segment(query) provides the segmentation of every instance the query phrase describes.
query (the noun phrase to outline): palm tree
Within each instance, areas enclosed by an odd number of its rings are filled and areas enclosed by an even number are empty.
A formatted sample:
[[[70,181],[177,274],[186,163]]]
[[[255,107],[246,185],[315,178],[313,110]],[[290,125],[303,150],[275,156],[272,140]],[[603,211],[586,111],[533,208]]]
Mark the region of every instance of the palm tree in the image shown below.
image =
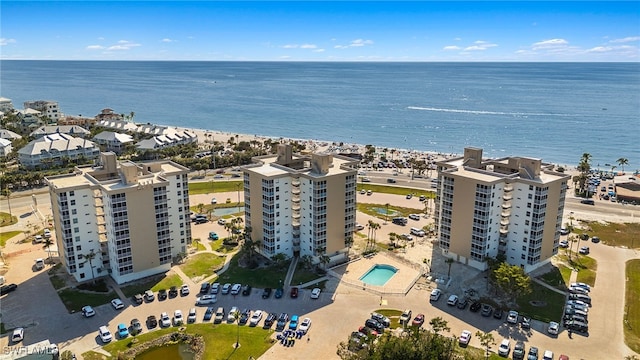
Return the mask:
[[[323,265],[323,267],[326,271],[326,267],[330,262],[330,257],[326,255],[322,255],[319,257],[320,263],[324,264]]]
[[[452,263],[455,261],[451,258],[447,258],[445,261],[448,265],[448,273],[447,278],[450,278],[450,274]]]
[[[240,346],[239,341],[239,336],[240,322],[239,324],[240,313],[237,309],[233,314],[233,317],[235,321],[237,324],[237,339],[235,344],[234,345],[235,348],[237,348]]]
[[[385,211],[385,222],[388,222],[389,209],[390,205],[391,204],[387,203],[385,205],[386,210]]]
[[[54,243],[54,241],[50,237],[45,239],[43,245],[43,249],[46,249],[48,253],[48,259],[52,258],[51,257],[51,252],[50,245],[51,247]]]
[[[620,157],[622,158],[617,159],[617,163],[621,166],[622,171],[624,174],[624,166],[629,164],[627,163],[629,163],[627,158],[626,158]]]
[[[92,278],[92,282],[95,283],[95,278],[92,264],[92,260],[94,260],[97,254],[95,253],[93,249],[92,248],[89,254],[81,254],[78,256],[85,259],[85,263],[89,262],[90,268],[91,268]]]
[[[395,248],[396,246],[395,242],[397,238],[398,234],[394,232],[390,232],[389,235],[390,241],[393,247]]]

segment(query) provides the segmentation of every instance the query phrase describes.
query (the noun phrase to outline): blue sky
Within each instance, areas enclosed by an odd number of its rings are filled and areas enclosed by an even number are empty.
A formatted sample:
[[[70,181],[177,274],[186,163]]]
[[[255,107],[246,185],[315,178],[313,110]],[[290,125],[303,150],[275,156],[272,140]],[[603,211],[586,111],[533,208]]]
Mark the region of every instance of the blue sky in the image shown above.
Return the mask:
[[[76,1],[64,2],[3,0],[0,6],[0,59],[112,60],[229,60],[288,61],[640,61],[640,1],[607,2],[585,1],[556,2],[552,1],[520,2],[501,1],[447,2],[418,1],[404,2],[360,1],[251,2],[245,1],[138,1]]]

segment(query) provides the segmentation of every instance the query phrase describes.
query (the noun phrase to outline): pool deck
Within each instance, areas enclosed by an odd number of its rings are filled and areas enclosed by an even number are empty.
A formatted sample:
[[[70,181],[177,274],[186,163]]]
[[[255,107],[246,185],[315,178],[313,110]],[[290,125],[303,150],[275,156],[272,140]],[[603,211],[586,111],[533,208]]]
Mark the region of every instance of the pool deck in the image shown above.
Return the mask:
[[[342,284],[361,288],[378,294],[399,295],[405,295],[411,288],[420,275],[419,267],[410,265],[390,255],[383,253],[379,253],[371,257],[362,257],[347,264],[332,268],[329,274],[339,279]],[[365,283],[359,279],[364,275],[376,264],[383,264],[390,265],[396,268],[397,272],[386,282],[384,286],[378,286]]]

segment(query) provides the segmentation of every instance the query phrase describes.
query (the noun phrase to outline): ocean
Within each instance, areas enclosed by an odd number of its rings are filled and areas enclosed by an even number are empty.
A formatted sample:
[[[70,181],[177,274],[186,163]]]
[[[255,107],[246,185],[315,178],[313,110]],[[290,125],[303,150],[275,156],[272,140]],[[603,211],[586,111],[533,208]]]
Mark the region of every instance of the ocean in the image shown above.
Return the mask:
[[[95,116],[105,107],[126,114],[135,113],[134,122],[180,126],[245,134],[375,145],[390,148],[460,154],[465,146],[482,147],[487,157],[527,156],[562,165],[575,166],[585,152],[591,154],[593,168],[608,169],[622,156],[630,161],[625,170],[640,169],[640,63],[393,63],[261,62],[21,61],[2,60],[0,64],[0,96],[12,99],[15,108],[20,108],[26,100],[58,100],[62,112],[71,115]]]

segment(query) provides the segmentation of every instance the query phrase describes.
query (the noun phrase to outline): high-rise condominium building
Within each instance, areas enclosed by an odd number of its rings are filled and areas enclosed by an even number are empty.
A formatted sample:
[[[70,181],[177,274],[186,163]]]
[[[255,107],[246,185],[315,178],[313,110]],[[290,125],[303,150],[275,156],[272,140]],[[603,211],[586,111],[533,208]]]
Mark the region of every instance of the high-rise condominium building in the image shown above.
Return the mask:
[[[114,153],[101,153],[100,165],[91,167],[77,167],[75,173],[46,178],[50,191],[56,238],[62,264],[78,282],[109,275],[119,284],[168,271],[175,256],[185,252],[191,241],[187,168],[170,161],[159,161],[144,163],[125,161],[118,162]]]
[[[325,154],[313,154],[306,156],[292,154],[291,145],[278,145],[278,154],[254,158],[257,163],[244,169],[245,224],[250,227],[252,240],[260,242],[259,252],[269,258],[281,252],[288,257],[310,255],[317,263],[324,255],[332,260],[345,258],[354,232],[356,209],[356,187],[357,161],[344,157]]]
[[[438,162],[438,184],[435,214],[440,247],[445,255],[455,260],[482,270],[486,269],[486,257],[496,258],[499,253],[505,255],[507,263],[522,266],[527,273],[545,264],[557,253],[566,192],[569,175],[553,171],[553,165],[543,164],[540,159],[517,157],[483,160],[481,148],[465,148],[463,157],[454,158]]]

